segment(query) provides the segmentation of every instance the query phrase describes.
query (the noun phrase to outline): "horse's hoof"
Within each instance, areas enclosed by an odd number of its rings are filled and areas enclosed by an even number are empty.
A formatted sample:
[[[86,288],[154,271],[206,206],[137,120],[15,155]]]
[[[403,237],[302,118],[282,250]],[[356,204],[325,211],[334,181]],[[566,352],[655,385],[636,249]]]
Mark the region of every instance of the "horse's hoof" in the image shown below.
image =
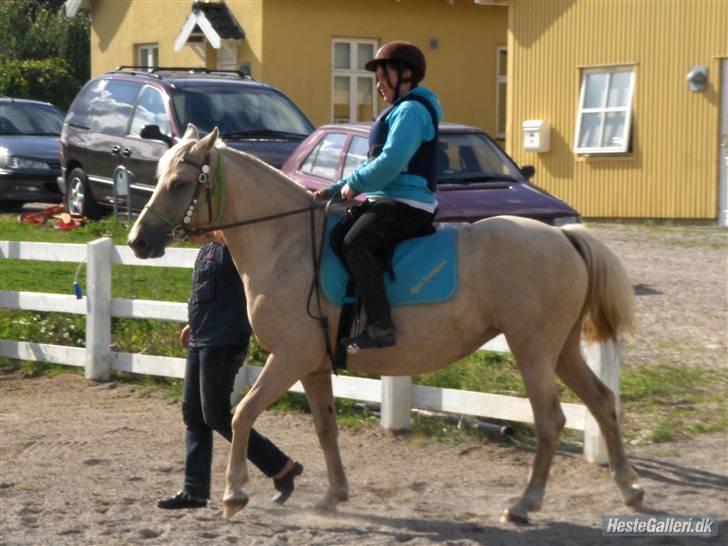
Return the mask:
[[[521,525],[525,525],[529,523],[529,519],[527,513],[520,513],[513,511],[510,509],[505,509],[501,515],[500,520],[503,523],[513,523]]]
[[[629,487],[627,491],[624,494],[624,499],[625,505],[632,507],[637,508],[641,507],[643,503],[645,492],[640,486],[635,484]]]
[[[223,501],[223,515],[225,519],[228,519],[244,508],[248,504],[249,499],[246,495],[240,498],[236,498],[228,499]]]

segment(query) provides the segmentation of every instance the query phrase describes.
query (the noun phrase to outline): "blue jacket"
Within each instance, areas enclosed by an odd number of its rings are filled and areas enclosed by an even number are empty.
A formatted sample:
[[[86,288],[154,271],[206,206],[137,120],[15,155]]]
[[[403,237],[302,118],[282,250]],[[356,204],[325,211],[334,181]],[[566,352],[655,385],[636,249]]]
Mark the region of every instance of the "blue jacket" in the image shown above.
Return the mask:
[[[215,242],[210,242],[201,247],[195,262],[192,280],[192,293],[188,301],[188,319],[191,333],[189,345],[195,347],[217,345],[247,345],[251,330],[247,316],[247,306],[242,282],[226,246]]]
[[[436,196],[427,186],[427,180],[423,177],[403,172],[422,143],[431,140],[434,136],[434,129],[431,116],[424,106],[415,101],[404,101],[395,107],[387,116],[385,121],[388,126],[387,140],[380,154],[373,160],[363,163],[347,176],[328,188],[327,195],[331,196],[341,191],[342,186],[347,185],[357,193],[363,193],[372,198],[383,197],[408,199],[428,204],[436,203]],[[443,115],[439,102],[435,94],[425,87],[417,87],[410,92],[429,100],[441,121]]]

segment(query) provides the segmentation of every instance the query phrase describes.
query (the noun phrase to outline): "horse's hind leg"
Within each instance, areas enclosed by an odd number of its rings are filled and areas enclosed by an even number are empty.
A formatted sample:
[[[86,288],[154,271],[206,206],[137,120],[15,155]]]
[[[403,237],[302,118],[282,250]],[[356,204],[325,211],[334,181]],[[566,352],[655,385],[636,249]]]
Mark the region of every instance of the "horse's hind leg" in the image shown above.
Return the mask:
[[[286,392],[302,375],[314,370],[316,365],[308,366],[298,358],[281,356],[271,353],[262,372],[251,389],[235,409],[232,420],[232,437],[226,473],[226,486],[223,501],[223,515],[227,518],[235,514],[247,504],[248,497],[241,487],[248,481],[247,462],[247,449],[250,431],[255,420],[266,408]],[[295,365],[290,362],[295,361]]]
[[[584,361],[580,349],[580,325],[571,332],[557,362],[557,374],[566,385],[583,401],[598,423],[607,446],[609,461],[616,482],[623,496],[625,504],[632,506],[640,505],[644,496],[644,491],[637,483],[638,477],[627,459],[624,449],[616,409],[615,395],[596,376]]]
[[[555,380],[555,356],[549,357],[546,350],[537,348],[533,343],[527,351],[519,351],[508,339],[521,372],[534,415],[536,438],[536,452],[528,484],[523,494],[511,507],[504,511],[501,520],[519,523],[528,523],[528,511],[536,511],[540,509],[551,464],[558,444],[560,433],[565,423],[565,418],[560,406]]]
[[[331,373],[327,371],[320,371],[305,377],[301,380],[307,396],[322,450],[323,450],[328,471],[329,487],[324,497],[318,506],[322,508],[333,508],[337,503],[348,499],[348,483],[343,466],[338,445],[338,431],[336,421],[334,400],[332,388]]]

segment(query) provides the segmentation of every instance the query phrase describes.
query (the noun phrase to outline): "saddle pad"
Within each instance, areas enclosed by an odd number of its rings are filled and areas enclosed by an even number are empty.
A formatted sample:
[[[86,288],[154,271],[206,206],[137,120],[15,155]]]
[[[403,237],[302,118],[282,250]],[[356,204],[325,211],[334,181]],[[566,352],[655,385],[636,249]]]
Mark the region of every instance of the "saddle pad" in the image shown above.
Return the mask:
[[[441,303],[453,297],[457,291],[457,228],[445,227],[437,230],[435,234],[406,240],[398,244],[395,250],[392,263],[396,278],[393,282],[389,274],[385,273],[385,283],[388,299],[392,307],[425,304]],[[333,228],[338,222],[339,218],[329,218],[321,268],[321,283],[324,295],[334,304],[343,305],[349,275],[342,262],[330,247],[330,234]]]

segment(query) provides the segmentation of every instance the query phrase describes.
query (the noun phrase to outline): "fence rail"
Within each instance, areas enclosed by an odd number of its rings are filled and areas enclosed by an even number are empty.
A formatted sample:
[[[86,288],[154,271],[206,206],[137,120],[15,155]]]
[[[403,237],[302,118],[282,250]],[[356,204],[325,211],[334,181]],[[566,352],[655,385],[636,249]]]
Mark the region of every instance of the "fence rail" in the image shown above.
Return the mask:
[[[0,241],[0,259],[41,260],[79,263],[87,260],[86,295],[81,301],[70,295],[0,291],[0,308],[69,313],[86,315],[86,347],[82,348],[0,339],[0,356],[17,359],[39,361],[83,367],[88,379],[106,380],[112,370],[176,378],[184,378],[185,359],[111,351],[111,317],[154,319],[187,322],[187,306],[183,303],[130,299],[111,298],[111,266],[116,264],[161,267],[192,268],[197,253],[196,249],[168,249],[164,257],[153,260],[140,260],[126,247],[113,245],[110,239],[104,238],[85,244],[60,244]],[[333,390],[336,397],[381,404],[381,425],[388,429],[409,428],[411,409],[430,410],[520,422],[533,423],[533,416],[529,400],[519,397],[414,385],[409,377],[384,377],[380,380],[346,376],[333,376]],[[590,462],[606,463],[606,449],[596,422],[582,404],[561,403],[567,428],[584,431],[584,455]],[[587,363],[619,400],[619,368],[621,347],[612,343],[583,345]],[[484,344],[481,350],[508,352],[508,346],[502,335]],[[260,372],[260,368],[247,366],[241,385],[253,384]],[[298,381],[289,391],[303,393],[302,385]]]

